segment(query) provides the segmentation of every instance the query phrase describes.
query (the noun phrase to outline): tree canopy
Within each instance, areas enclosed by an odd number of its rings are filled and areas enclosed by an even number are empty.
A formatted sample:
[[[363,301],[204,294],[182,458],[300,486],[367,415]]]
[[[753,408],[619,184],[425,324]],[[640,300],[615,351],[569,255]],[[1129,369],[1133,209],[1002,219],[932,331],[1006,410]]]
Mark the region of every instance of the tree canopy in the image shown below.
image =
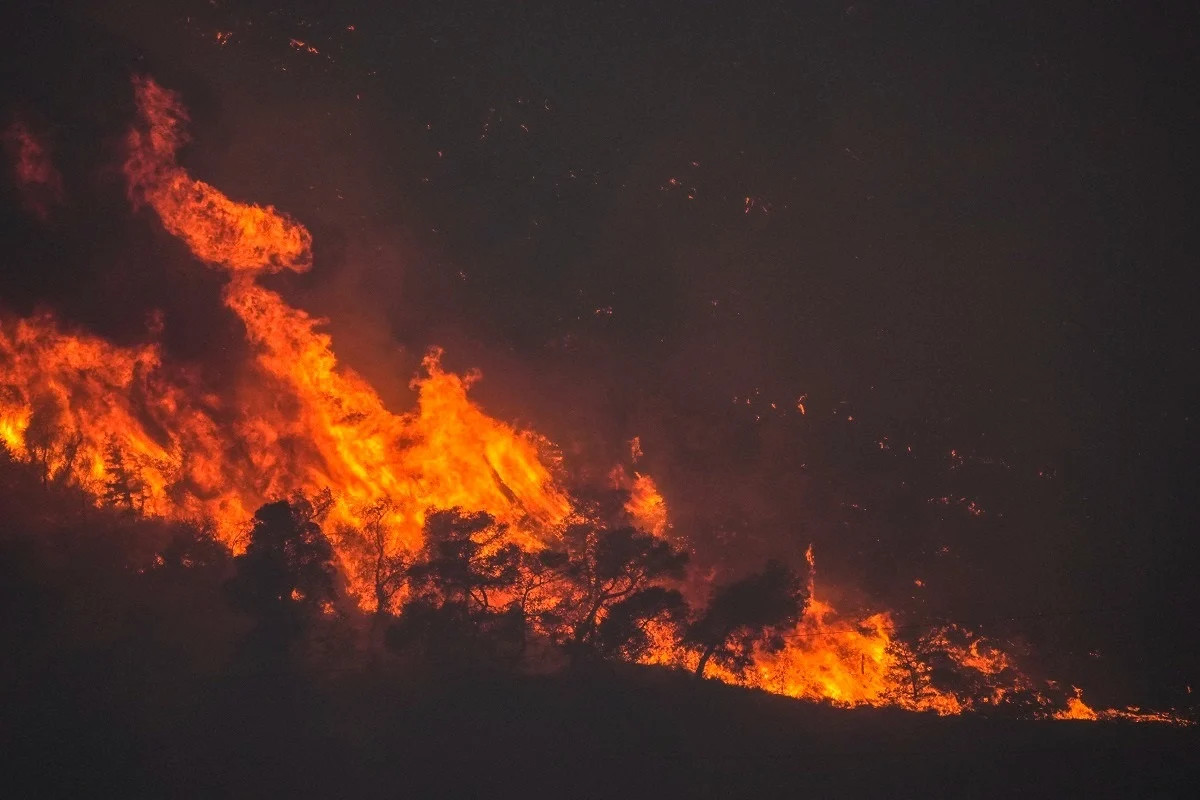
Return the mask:
[[[806,600],[803,583],[795,572],[779,561],[770,560],[763,570],[716,589],[708,606],[688,627],[685,633],[685,642],[698,650],[700,654],[695,672],[700,678],[711,659],[734,672],[743,672],[752,662],[756,647],[779,648],[783,646],[783,634],[796,625],[803,611]]]
[[[291,501],[278,501],[263,506],[256,513],[246,552],[234,559],[235,573],[227,585],[230,600],[234,607],[255,617],[263,631],[271,631],[287,639],[309,618],[325,609],[336,597],[336,573],[333,563],[333,548],[318,524],[332,503],[328,493],[311,498],[297,495]]]
[[[573,606],[570,610],[571,627],[570,644],[578,650],[588,649],[611,653],[618,651],[631,639],[638,637],[639,622],[683,606],[680,594],[653,585],[662,581],[683,579],[689,555],[662,539],[631,527],[609,529],[591,523],[572,526],[564,536],[568,556],[565,573],[574,586]],[[605,627],[601,637],[601,628],[615,610],[617,615]]]

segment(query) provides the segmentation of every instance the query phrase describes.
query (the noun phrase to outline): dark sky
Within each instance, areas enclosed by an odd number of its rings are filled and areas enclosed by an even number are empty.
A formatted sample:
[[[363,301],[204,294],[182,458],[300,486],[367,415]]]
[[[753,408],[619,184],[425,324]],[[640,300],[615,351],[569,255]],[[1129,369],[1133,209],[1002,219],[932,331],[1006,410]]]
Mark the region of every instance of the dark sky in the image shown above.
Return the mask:
[[[862,601],[890,603],[911,616],[974,619],[1087,609],[1091,615],[1021,622],[1048,664],[1100,650],[1100,670],[1177,691],[1197,675],[1196,434],[1196,105],[1186,86],[1198,21],[1185,3],[891,3],[145,2],[27,5],[5,28],[3,119],[32,119],[48,134],[65,175],[67,203],[46,226],[21,214],[16,190],[4,184],[5,268],[0,303],[12,314],[43,304],[116,339],[143,337],[145,312],[163,307],[175,357],[209,364],[216,380],[239,335],[217,302],[218,283],[123,201],[119,139],[133,111],[127,76],[141,70],[182,91],[195,119],[187,166],[236,197],[277,204],[311,226],[318,245],[314,271],[278,280],[292,302],[330,318],[339,353],[401,407],[421,352],[432,343],[446,346],[451,367],[482,366],[481,402],[500,417],[528,422],[558,442],[581,471],[619,459],[630,436],[641,435],[646,461],[704,560],[741,567],[776,552],[794,558],[814,541],[825,578]]]

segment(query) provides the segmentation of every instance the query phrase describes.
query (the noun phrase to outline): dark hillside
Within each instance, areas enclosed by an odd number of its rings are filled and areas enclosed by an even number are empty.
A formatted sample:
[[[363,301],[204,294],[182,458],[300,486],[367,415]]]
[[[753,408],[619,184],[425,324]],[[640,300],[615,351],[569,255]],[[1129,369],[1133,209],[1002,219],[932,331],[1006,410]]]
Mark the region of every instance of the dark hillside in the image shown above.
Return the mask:
[[[293,658],[271,661],[248,645],[250,625],[225,602],[222,586],[230,564],[219,550],[203,550],[203,535],[99,510],[68,511],[71,491],[33,486],[13,497],[26,473],[8,464],[0,529],[0,613],[6,644],[0,661],[4,797],[326,797],[545,796],[552,792],[572,797],[779,796],[1190,796],[1200,771],[1196,728],[931,716],[892,711],[844,711],[693,679],[688,675],[650,668],[599,666],[532,678],[484,670],[451,672],[403,666],[367,648],[364,626],[351,618],[315,630]]]

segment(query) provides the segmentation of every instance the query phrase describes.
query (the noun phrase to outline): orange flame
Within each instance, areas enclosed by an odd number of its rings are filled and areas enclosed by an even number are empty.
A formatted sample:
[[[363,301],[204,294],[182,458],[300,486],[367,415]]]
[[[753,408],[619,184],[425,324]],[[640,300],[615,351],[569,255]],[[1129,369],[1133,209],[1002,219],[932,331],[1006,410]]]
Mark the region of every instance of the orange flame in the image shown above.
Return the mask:
[[[420,395],[417,412],[399,415],[388,410],[374,389],[353,371],[338,364],[329,335],[318,330],[320,323],[253,281],[257,273],[281,269],[306,270],[311,266],[311,236],[301,225],[273,208],[235,202],[208,184],[191,178],[175,161],[176,150],[185,140],[181,125],[187,118],[175,95],[146,78],[134,83],[143,124],[129,135],[131,154],[126,166],[132,197],[144,199],[157,213],[166,229],[183,240],[200,260],[233,273],[224,295],[227,306],[241,318],[265,383],[245,391],[253,412],[243,423],[245,432],[268,455],[259,465],[268,486],[335,490],[334,522],[355,525],[360,507],[388,499],[392,504],[392,547],[417,547],[426,508],[459,506],[486,511],[510,526],[515,537],[530,545],[537,543],[537,531],[561,523],[571,506],[539,456],[544,441],[490,418],[467,399],[467,388],[479,375],[461,377],[441,370],[440,351],[433,351],[423,362],[428,377],[413,382]],[[285,442],[302,443],[302,450],[280,446]]]
[[[272,207],[234,202],[211,185],[191,178],[175,161],[177,151],[189,140],[184,127],[189,117],[175,93],[165,89],[149,78],[134,78],[135,98],[143,121],[128,134],[129,154],[125,166],[131,200],[136,204],[145,202],[154,208],[167,231],[183,240],[200,261],[234,270],[275,271],[286,269],[305,272],[311,265],[311,237],[306,228]]]
[[[832,604],[817,597],[815,554],[811,543],[804,554],[809,567],[808,591],[809,599],[801,620],[780,651],[760,653],[748,682],[760,688],[798,698],[829,701],[842,706],[868,705],[872,706],[899,705],[916,710],[930,710],[942,714],[957,714],[964,709],[962,702],[952,694],[933,689],[922,680],[927,669],[907,646],[895,639],[895,626],[890,614],[884,612],[871,615],[855,624],[841,616]]]
[[[1082,690],[1074,686],[1074,695],[1067,700],[1066,708],[1053,713],[1052,718],[1066,720],[1083,720],[1094,721],[1099,718],[1099,714],[1082,700]]]
[[[255,354],[254,370],[229,403],[202,388],[186,371],[164,369],[156,344],[123,349],[86,334],[65,332],[47,315],[0,329],[0,438],[16,456],[43,463],[47,477],[67,477],[102,499],[120,482],[120,493],[138,510],[173,518],[210,518],[224,542],[239,551],[251,512],[261,503],[299,491],[333,490],[332,531],[356,525],[361,509],[387,499],[391,550],[419,546],[425,510],[458,506],[488,512],[508,526],[515,540],[532,547],[554,532],[571,508],[555,480],[545,440],[488,417],[466,395],[478,373],[461,376],[442,370],[439,350],[424,359],[424,376],[415,380],[418,408],[405,414],[392,413],[362,377],[338,363],[331,340],[316,320],[255,283],[256,274],[286,269],[301,271],[311,266],[311,236],[298,222],[272,208],[236,202],[176,165],[175,152],[185,141],[186,114],[175,95],[148,79],[137,79],[134,89],[142,121],[128,135],[130,151],[125,167],[132,200],[150,205],[168,231],[182,240],[201,261],[230,271],[224,302],[241,319]],[[369,597],[345,548],[338,548],[355,592]]]
[[[659,492],[653,478],[639,473],[635,473],[631,489],[630,497],[626,505],[626,509],[639,528],[659,536],[664,535],[669,527],[668,510],[665,500]]]
[[[1049,715],[1052,719],[1089,721],[1108,720],[1119,720],[1129,722],[1147,722],[1160,723],[1184,727],[1194,725],[1193,721],[1170,711],[1145,711],[1132,705],[1124,709],[1108,709],[1096,711],[1083,700],[1083,692],[1079,687],[1073,687],[1073,696],[1067,699],[1066,707]]]

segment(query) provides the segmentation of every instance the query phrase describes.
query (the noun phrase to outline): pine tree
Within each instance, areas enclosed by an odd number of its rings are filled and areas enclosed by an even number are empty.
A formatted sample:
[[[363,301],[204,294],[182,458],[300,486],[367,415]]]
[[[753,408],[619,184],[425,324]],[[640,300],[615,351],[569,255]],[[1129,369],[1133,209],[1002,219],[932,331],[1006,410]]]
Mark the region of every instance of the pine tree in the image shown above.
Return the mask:
[[[105,469],[107,476],[104,484],[105,490],[103,495],[106,502],[115,507],[122,507],[130,511],[141,511],[144,503],[143,491],[144,485],[137,474],[136,467],[124,454],[116,437],[111,435],[106,443],[105,454]]]

